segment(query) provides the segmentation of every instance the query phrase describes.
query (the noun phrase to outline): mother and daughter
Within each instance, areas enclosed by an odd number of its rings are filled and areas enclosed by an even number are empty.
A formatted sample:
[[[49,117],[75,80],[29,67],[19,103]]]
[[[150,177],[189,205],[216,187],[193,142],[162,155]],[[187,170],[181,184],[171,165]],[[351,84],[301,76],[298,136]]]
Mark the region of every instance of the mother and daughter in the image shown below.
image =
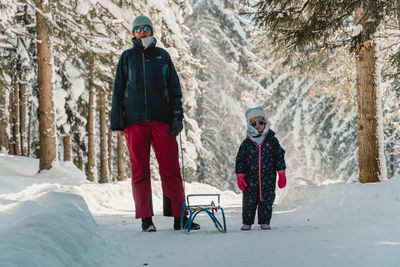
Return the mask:
[[[132,176],[132,189],[135,206],[136,218],[142,220],[142,232],[155,232],[156,228],[152,220],[153,214],[152,191],[150,169],[150,148],[154,151],[158,162],[163,194],[163,204],[164,216],[174,217],[173,224],[173,230],[181,230],[181,220],[185,223],[188,219],[185,213],[181,219],[181,213],[182,206],[185,201],[185,193],[180,172],[178,148],[176,137],[183,130],[183,122],[182,93],[178,76],[170,55],[165,49],[156,46],[157,41],[154,36],[154,28],[149,16],[137,16],[134,20],[132,26],[132,47],[123,52],[118,62],[114,81],[110,119],[110,127],[112,131],[117,131],[125,137],[130,157]],[[236,170],[238,186],[243,192],[243,223],[242,230],[250,230],[258,206],[258,222],[262,229],[270,229],[270,222],[275,194],[276,172],[279,176],[278,186],[282,188],[286,185],[285,171],[284,152],[275,136],[273,131],[269,129],[270,124],[262,107],[249,109],[246,113],[247,125],[247,137],[240,146],[236,161]],[[193,223],[191,229],[200,229],[200,225]]]

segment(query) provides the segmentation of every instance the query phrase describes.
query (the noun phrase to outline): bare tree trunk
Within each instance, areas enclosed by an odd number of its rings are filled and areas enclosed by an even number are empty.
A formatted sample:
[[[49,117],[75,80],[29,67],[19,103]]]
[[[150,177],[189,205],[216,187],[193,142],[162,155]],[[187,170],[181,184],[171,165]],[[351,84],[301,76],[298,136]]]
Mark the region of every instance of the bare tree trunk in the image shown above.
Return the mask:
[[[13,100],[12,111],[13,131],[12,135],[14,140],[14,155],[20,155],[20,135],[19,118],[20,120],[19,108],[20,104],[19,103],[19,91],[18,78],[18,74],[14,75],[15,82],[14,83]]]
[[[114,179],[113,170],[113,136],[112,132],[108,127],[108,136],[107,140],[108,148],[108,168],[110,180],[112,181],[116,180]]]
[[[14,128],[14,108],[15,104],[14,93],[14,84],[13,82],[12,90],[9,95],[9,103],[8,108],[9,112],[9,116],[8,120],[9,120],[10,133],[8,146],[8,150],[10,155],[16,155],[15,151],[15,147]]]
[[[102,90],[98,90],[99,94],[99,100],[100,122],[100,169],[101,177],[99,182],[102,183],[108,183],[108,171],[107,150],[107,132],[106,119],[105,96],[105,92]]]
[[[19,126],[20,134],[20,154],[21,156],[25,156],[27,155],[26,146],[26,99],[26,83],[20,79],[19,84],[19,104],[20,102],[19,109],[19,115],[20,128]]]
[[[379,166],[379,144],[377,134],[377,99],[375,78],[376,68],[375,43],[365,40],[363,47],[358,50],[356,63],[357,77],[358,129],[358,135],[359,153],[358,157],[359,169],[359,181],[362,183],[366,183],[379,182],[380,171]],[[361,7],[356,13],[356,16],[358,20],[363,17],[364,11]]]
[[[8,118],[6,117],[7,111],[6,113],[7,106],[6,108],[7,102],[7,93],[5,88],[4,87],[0,87],[0,152],[3,152],[8,151],[8,147],[9,139],[7,132],[8,124]]]
[[[71,151],[70,140],[70,136],[64,136],[63,139],[64,155],[64,161],[71,161]]]
[[[91,55],[89,61],[90,59],[89,72],[89,101],[88,122],[87,126],[88,140],[88,158],[87,165],[86,169],[87,179],[93,182],[95,179],[94,175],[95,161],[95,156],[94,133],[94,124],[95,102],[95,95],[93,83],[93,78],[94,62],[93,55]]]
[[[44,19],[41,13],[36,12],[36,28],[38,41],[37,46],[38,78],[39,110],[39,122],[40,144],[40,162],[39,171],[51,169],[53,161],[55,161],[57,156],[56,149],[55,122],[55,115],[53,97],[52,77],[51,54],[49,38],[49,30],[47,22]],[[47,12],[47,6],[38,1],[36,4],[37,8],[45,15]]]
[[[28,117],[29,117],[28,125],[27,142],[27,156],[30,157],[31,155],[31,135],[32,121],[33,105],[31,105],[29,109],[29,113]]]
[[[18,87],[17,76],[15,72],[10,74],[11,78],[12,76],[12,90],[9,95],[9,119],[10,133],[10,137],[8,146],[9,150],[9,154],[14,155],[19,155],[19,133],[18,120],[19,116],[18,99],[19,101],[18,92]],[[11,70],[15,71],[15,69]]]
[[[117,156],[118,174],[118,181],[122,181],[126,180],[124,165],[124,160],[123,155],[124,155],[123,151],[124,145],[123,141],[123,137],[120,133],[116,136],[118,137],[117,142]]]

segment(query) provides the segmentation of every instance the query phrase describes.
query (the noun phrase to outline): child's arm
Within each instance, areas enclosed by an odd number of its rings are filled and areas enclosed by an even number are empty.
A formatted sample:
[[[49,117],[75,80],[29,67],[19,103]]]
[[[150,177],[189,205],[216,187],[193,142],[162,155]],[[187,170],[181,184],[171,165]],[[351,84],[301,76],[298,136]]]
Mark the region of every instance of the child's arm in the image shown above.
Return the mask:
[[[245,148],[244,141],[243,141],[240,146],[236,157],[235,173],[245,173]]]
[[[245,156],[244,147],[244,143],[243,141],[241,145],[239,148],[236,158],[236,162],[235,171],[237,178],[237,182],[238,186],[241,191],[244,191],[247,186],[247,184],[244,178],[245,168],[245,164],[244,160]]]
[[[276,168],[278,171],[281,170],[285,170],[286,168],[285,159],[284,161],[285,150],[281,147],[277,138],[274,138],[273,147],[273,152],[275,163]]]
[[[274,147],[274,152],[276,168],[277,169],[279,178],[278,179],[278,187],[280,188],[284,188],[286,185],[286,177],[285,172],[286,166],[284,158],[285,150],[281,147],[277,138],[275,138],[276,141]]]

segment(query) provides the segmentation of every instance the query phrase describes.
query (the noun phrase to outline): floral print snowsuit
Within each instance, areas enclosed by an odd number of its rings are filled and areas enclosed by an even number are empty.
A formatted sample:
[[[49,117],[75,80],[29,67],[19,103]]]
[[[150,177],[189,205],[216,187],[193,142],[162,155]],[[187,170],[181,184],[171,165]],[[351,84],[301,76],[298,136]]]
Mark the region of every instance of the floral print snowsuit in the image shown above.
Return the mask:
[[[275,191],[277,171],[286,169],[284,158],[285,151],[280,145],[278,140],[272,130],[268,131],[260,147],[248,137],[242,142],[238,151],[236,159],[236,164],[235,173],[244,173],[247,186],[243,192],[242,213],[243,224],[253,225],[257,206],[258,208],[258,224],[269,224],[272,216],[272,208],[275,197]]]

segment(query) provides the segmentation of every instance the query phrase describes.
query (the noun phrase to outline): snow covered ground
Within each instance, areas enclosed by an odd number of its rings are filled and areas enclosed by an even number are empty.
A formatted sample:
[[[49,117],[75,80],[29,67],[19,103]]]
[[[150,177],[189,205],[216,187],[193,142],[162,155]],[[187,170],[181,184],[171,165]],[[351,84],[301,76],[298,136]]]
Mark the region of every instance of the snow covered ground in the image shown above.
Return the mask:
[[[64,163],[48,172],[37,174],[38,160],[0,154],[0,266],[140,266],[343,266],[400,266],[400,175],[379,184],[337,183],[326,183],[318,186],[288,177],[288,187],[278,192],[270,231],[262,231],[256,226],[249,232],[241,232],[241,195],[230,192],[222,192],[210,186],[196,183],[186,185],[186,193],[221,193],[221,206],[225,209],[228,230],[226,234],[216,231],[207,215],[199,215],[197,220],[201,225],[201,230],[189,234],[172,230],[172,219],[162,216],[162,195],[160,183],[153,183],[154,208],[156,215],[153,219],[157,228],[156,233],[141,233],[139,220],[134,220],[134,208],[129,181],[102,185],[87,182],[84,175],[70,163]]]

